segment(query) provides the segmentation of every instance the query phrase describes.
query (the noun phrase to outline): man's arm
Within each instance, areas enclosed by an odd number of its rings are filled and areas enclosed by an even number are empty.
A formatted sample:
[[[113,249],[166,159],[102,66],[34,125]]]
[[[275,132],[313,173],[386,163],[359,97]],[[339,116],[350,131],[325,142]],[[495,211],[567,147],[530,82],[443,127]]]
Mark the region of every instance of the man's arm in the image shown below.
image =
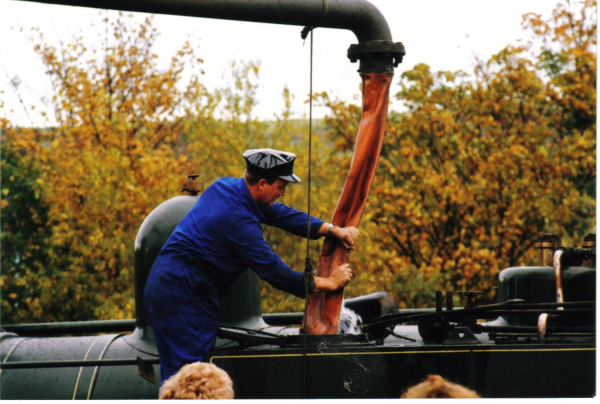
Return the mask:
[[[264,223],[271,226],[275,226],[298,236],[306,237],[307,214],[279,203],[275,203],[271,206],[260,208],[265,218]],[[358,229],[354,226],[340,227],[325,222],[311,215],[311,238],[317,239],[324,236],[331,236],[336,238],[342,242],[345,248],[349,249],[353,249],[359,235]]]
[[[306,238],[307,236],[307,223],[308,217],[307,213],[292,208],[280,203],[274,203],[272,206],[260,206],[261,211],[264,216],[264,220],[263,223],[272,226],[277,227],[295,235]],[[321,220],[311,215],[311,224],[310,239],[317,239],[321,237],[318,234],[324,222]]]

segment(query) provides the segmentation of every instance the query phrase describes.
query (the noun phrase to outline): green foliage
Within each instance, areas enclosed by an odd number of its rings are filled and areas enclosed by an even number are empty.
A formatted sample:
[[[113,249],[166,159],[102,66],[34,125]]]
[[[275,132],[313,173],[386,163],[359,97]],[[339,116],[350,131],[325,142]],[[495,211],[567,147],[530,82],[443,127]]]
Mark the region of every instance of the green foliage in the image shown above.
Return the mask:
[[[10,144],[3,142],[1,148],[2,157],[1,166],[2,187],[1,232],[0,240],[2,247],[1,263],[2,271],[1,283],[2,303],[1,309],[3,321],[15,322],[28,318],[28,302],[40,293],[40,280],[50,272],[47,246],[47,242],[51,234],[48,224],[48,208],[41,198],[40,169],[38,162],[29,155],[32,151],[21,147],[17,144]],[[2,121],[2,134],[3,138],[13,130],[6,121]],[[36,136],[33,132],[29,131],[21,136]]]

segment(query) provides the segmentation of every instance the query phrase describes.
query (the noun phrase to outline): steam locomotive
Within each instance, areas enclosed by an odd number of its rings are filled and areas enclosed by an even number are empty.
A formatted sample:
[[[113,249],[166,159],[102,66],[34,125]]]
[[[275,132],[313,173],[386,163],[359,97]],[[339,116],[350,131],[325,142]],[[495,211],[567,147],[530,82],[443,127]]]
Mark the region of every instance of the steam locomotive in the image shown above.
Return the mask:
[[[544,236],[538,242],[540,266],[507,268],[499,274],[498,303],[482,306],[474,305],[475,292],[458,292],[467,301],[463,308],[452,307],[452,293],[437,292],[433,309],[398,310],[390,296],[383,292],[346,300],[345,307],[362,318],[361,332],[329,335],[303,335],[298,332],[303,313],[261,315],[260,288],[257,276],[249,270],[235,284],[230,295],[222,302],[217,343],[208,360],[227,371],[233,380],[236,398],[397,398],[409,387],[420,382],[429,374],[437,374],[475,390],[485,398],[516,397],[591,397],[595,395],[595,235],[588,235],[580,248],[562,248],[558,237]],[[135,244],[136,321],[127,320],[5,326],[0,335],[1,399],[155,399],[158,395],[157,375],[160,366],[151,327],[144,311],[143,292],[148,273],[160,249],[176,225],[197,200],[198,195],[181,195],[165,202],[155,209],[141,225]]]
[[[595,327],[595,235],[588,235],[579,248],[565,248],[556,236],[542,236],[537,243],[540,253],[538,266],[507,268],[498,277],[498,303],[480,306],[475,305],[477,292],[460,292],[465,307],[453,307],[453,292],[438,291],[430,309],[399,310],[385,291],[344,301],[344,307],[362,319],[359,331],[329,335],[300,335],[303,313],[261,314],[259,280],[248,270],[233,287],[230,295],[221,302],[217,343],[206,359],[232,376],[236,399],[271,398],[398,398],[405,389],[422,381],[428,374],[437,374],[474,390],[486,398],[594,397],[595,393],[596,350]],[[198,199],[198,183],[190,177],[187,188],[192,194],[174,197],[157,207],[142,223],[135,242],[135,280],[136,320],[123,320],[4,326],[0,333],[0,399],[154,399],[158,397],[157,377],[160,364],[151,327],[145,312],[143,291],[150,268],[173,229]],[[260,0],[260,7],[248,0],[181,1],[176,3],[159,0],[100,1],[44,0],[49,3],[309,26],[353,29],[360,42],[349,49],[349,59],[362,63],[359,71],[391,72],[405,53],[401,44],[393,43],[384,17],[365,0],[302,0],[294,1]]]

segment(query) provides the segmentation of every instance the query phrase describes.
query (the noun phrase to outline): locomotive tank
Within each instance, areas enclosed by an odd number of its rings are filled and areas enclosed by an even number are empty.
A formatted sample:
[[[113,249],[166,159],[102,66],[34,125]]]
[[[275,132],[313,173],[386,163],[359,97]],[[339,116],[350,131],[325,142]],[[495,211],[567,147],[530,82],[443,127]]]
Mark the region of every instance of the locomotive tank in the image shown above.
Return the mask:
[[[559,237],[554,235],[545,235],[539,238],[536,244],[539,254],[539,266],[515,267],[505,269],[499,274],[498,293],[498,301],[502,303],[511,302],[546,303],[557,302],[557,295],[564,296],[564,301],[577,302],[596,301],[595,240],[595,235],[591,234],[585,237],[578,254],[564,261],[568,265],[557,274],[557,269],[553,260],[553,254],[555,250],[561,247],[561,241]],[[518,325],[525,326],[536,326],[538,321],[536,314],[524,315],[501,317],[496,324]],[[575,318],[564,318],[560,320],[560,324],[585,325],[589,327],[595,327],[595,316],[591,313],[586,316],[579,316]],[[590,258],[584,259],[588,251]]]

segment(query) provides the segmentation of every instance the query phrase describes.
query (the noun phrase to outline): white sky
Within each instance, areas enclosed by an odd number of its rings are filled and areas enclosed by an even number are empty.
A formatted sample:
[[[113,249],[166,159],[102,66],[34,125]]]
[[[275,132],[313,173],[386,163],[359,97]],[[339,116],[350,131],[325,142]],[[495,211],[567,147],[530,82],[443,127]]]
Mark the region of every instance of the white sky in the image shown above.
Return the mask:
[[[403,42],[407,53],[402,64],[397,69],[391,93],[391,108],[398,110],[402,107],[393,95],[399,90],[397,83],[401,73],[420,63],[426,63],[435,71],[444,70],[472,72],[476,55],[484,61],[510,43],[514,45],[530,37],[521,27],[522,14],[533,12],[549,17],[558,0],[376,0],[370,0],[384,15],[391,29],[394,42]],[[307,116],[306,100],[309,87],[309,41],[304,45],[300,37],[301,27],[157,15],[153,23],[161,33],[155,46],[155,52],[166,61],[188,40],[198,49],[197,55],[203,59],[204,83],[210,88],[223,85],[223,74],[228,72],[230,61],[260,60],[262,64],[257,108],[254,113],[265,120],[282,111],[282,89],[287,85],[295,96],[294,109],[298,117]],[[4,102],[0,115],[8,118],[16,125],[45,124],[38,111],[45,110],[52,116],[52,111],[44,106],[43,98],[51,99],[52,90],[41,61],[28,38],[32,27],[39,27],[51,43],[67,43],[82,35],[86,43],[99,44],[104,35],[104,27],[101,21],[106,12],[100,10],[8,0],[0,0],[0,101]],[[359,103],[359,85],[358,64],[350,63],[346,56],[348,46],[358,42],[353,33],[345,30],[317,29],[315,35],[313,86],[315,92],[326,91],[338,98]],[[18,94],[30,110],[28,118],[10,81],[16,76],[20,79]],[[321,117],[324,111],[314,110],[314,116]]]

